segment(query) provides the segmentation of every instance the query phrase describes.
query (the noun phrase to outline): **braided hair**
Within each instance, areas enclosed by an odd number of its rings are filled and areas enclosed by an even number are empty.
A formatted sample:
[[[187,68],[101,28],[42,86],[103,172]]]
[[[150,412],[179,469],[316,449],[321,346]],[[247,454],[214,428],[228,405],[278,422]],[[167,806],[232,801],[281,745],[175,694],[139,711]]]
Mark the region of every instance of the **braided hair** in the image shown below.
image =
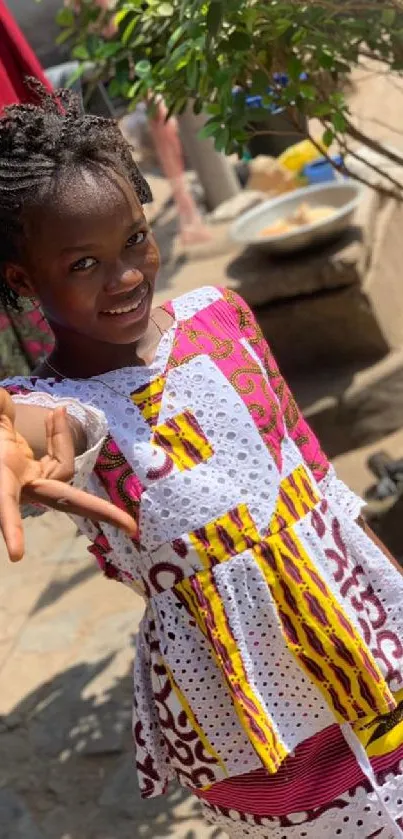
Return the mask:
[[[8,286],[4,276],[5,263],[16,262],[20,259],[24,235],[21,211],[32,203],[44,198],[62,171],[87,167],[107,166],[128,179],[133,186],[140,202],[144,204],[152,200],[150,188],[134,162],[129,146],[123,137],[116,122],[110,119],[83,113],[79,99],[69,89],[50,92],[38,80],[30,79],[29,85],[39,105],[21,104],[8,107],[0,119],[0,304],[20,311],[18,293]]]

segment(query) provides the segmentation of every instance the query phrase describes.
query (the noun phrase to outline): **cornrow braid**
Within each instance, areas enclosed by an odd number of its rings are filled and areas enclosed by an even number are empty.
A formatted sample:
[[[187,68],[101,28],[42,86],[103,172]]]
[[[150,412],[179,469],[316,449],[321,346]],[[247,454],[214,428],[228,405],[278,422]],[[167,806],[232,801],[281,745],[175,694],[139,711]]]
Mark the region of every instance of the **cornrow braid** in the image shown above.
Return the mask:
[[[131,182],[141,203],[145,204],[152,200],[150,188],[133,160],[131,150],[114,120],[83,113],[79,99],[72,91],[62,89],[50,93],[38,80],[29,79],[28,84],[38,105],[26,104],[8,106],[0,120],[0,302],[3,306],[21,310],[18,294],[8,286],[4,276],[4,265],[10,262],[18,262],[23,242],[22,209],[45,194],[62,170],[103,165],[112,168]]]

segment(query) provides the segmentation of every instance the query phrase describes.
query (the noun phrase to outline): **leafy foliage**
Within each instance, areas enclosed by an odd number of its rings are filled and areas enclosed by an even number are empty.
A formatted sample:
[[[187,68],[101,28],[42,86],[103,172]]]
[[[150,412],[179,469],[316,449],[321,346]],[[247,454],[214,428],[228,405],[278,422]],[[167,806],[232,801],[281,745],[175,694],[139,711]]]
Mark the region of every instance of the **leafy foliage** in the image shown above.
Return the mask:
[[[227,152],[242,151],[250,136],[255,133],[270,107],[288,108],[291,115],[297,112],[321,120],[326,146],[350,133],[351,120],[344,92],[345,77],[364,59],[374,59],[400,73],[403,69],[403,0],[323,0],[317,3],[304,0],[244,0],[118,0],[112,10],[100,9],[93,0],[82,0],[77,14],[66,8],[60,12],[59,22],[63,28],[61,38],[74,40],[73,55],[81,61],[93,61],[102,77],[110,79],[110,94],[126,98],[133,108],[137,102],[163,96],[170,114],[181,113],[192,99],[196,112],[205,111],[209,117],[203,133],[214,138],[217,149]],[[106,41],[102,33],[113,17],[116,31]],[[249,95],[262,97],[260,106],[252,109],[245,103]]]

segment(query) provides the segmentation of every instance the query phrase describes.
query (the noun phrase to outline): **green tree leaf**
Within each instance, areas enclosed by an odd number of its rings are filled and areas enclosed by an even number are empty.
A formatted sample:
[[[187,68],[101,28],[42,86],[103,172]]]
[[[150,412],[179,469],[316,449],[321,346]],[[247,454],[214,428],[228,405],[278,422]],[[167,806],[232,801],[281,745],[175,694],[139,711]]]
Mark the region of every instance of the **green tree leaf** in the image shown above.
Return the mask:
[[[328,116],[331,110],[331,104],[327,102],[328,103],[319,102],[321,103],[316,103],[311,112],[313,116],[320,117],[324,117]]]
[[[252,73],[251,82],[251,94],[262,94],[266,92],[269,85],[269,75],[262,70],[258,69]]]
[[[211,0],[207,13],[206,21],[209,34],[212,38],[216,35],[220,28],[222,20],[223,14],[223,8],[222,3],[218,0]]]
[[[286,33],[292,26],[292,21],[287,19],[281,19],[277,21],[276,22],[276,36],[280,36]]]
[[[382,23],[387,27],[392,27],[395,22],[396,18],[396,10],[395,10],[391,8],[387,8],[383,10],[382,15]]]
[[[189,53],[190,47],[189,42],[185,42],[178,45],[173,51],[170,57],[172,63],[177,70],[177,64],[185,55]]]
[[[122,42],[125,47],[129,43],[131,38],[138,23],[138,17],[133,17],[126,26],[122,35]]]
[[[202,128],[199,133],[200,138],[204,139],[212,137],[216,135],[220,127],[220,123],[214,120],[209,120]]]
[[[72,38],[75,32],[75,28],[73,27],[71,28],[67,28],[62,31],[57,37],[56,40],[56,44],[58,45],[62,45],[67,41]]]
[[[115,56],[120,52],[122,48],[119,42],[112,41],[108,41],[101,45],[102,50],[102,54],[104,58],[109,58]]]
[[[229,144],[230,138],[230,133],[228,128],[220,126],[215,133],[214,139],[215,143],[215,147],[217,151],[225,151]]]
[[[287,66],[287,71],[290,78],[294,81],[298,81],[303,71],[303,66],[301,61],[296,55],[291,55],[288,61]]]
[[[115,78],[113,78],[109,84],[108,87],[108,94],[112,99],[115,98],[119,97],[121,93],[121,85],[119,81]]]
[[[346,120],[342,113],[334,113],[331,117],[332,124],[335,130],[335,131],[343,133],[346,129]]]
[[[168,49],[171,50],[174,48],[186,30],[185,26],[182,25],[177,27],[171,35],[168,40]]]
[[[332,54],[323,50],[320,50],[318,58],[320,66],[327,70],[331,70],[334,66],[335,60],[335,56]]]
[[[334,133],[332,129],[328,128],[324,131],[322,138],[322,141],[324,145],[328,148],[331,146],[334,140]]]
[[[116,13],[114,17],[114,21],[117,26],[119,26],[131,11],[130,9],[126,7],[120,10]]]
[[[138,96],[143,85],[143,80],[138,80],[132,84],[128,89],[126,94],[127,98],[132,99],[137,97]]]
[[[158,7],[158,13],[161,17],[166,18],[172,17],[172,16],[174,12],[174,8],[171,3],[167,2],[162,2]]]
[[[83,63],[79,65],[69,77],[66,83],[66,87],[69,88],[77,81],[82,77],[87,70],[87,65]]]
[[[137,76],[141,79],[145,79],[149,74],[151,70],[151,64],[148,60],[144,59],[136,63],[135,68],[135,72]]]
[[[74,13],[72,9],[67,7],[63,7],[63,8],[59,10],[56,16],[56,23],[61,27],[74,27],[75,22],[75,18]]]
[[[78,60],[88,61],[89,57],[89,52],[87,48],[87,47],[82,44],[77,44],[74,48],[72,52],[73,59],[74,58]]]
[[[192,57],[188,63],[187,62],[186,71],[187,81],[191,90],[196,89],[198,79],[199,71],[198,65],[195,57]]]
[[[250,35],[246,32],[240,31],[234,31],[229,37],[226,43],[226,50],[227,52],[248,50],[251,45],[251,39]]]

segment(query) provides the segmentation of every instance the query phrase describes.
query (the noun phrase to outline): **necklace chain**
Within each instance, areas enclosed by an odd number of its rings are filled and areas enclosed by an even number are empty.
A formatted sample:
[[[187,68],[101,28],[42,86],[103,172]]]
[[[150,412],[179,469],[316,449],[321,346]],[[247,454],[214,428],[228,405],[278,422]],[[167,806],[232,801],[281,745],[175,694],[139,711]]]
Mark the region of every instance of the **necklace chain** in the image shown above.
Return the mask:
[[[117,390],[107,383],[101,379],[97,377],[91,377],[91,381],[98,383],[107,388],[113,392],[117,395],[127,398],[127,394],[121,392]],[[55,373],[58,378],[64,379],[71,377],[66,377],[63,373],[53,366],[50,361],[46,359],[45,363],[52,372]],[[162,330],[160,326],[154,318],[150,316],[150,319],[155,326],[162,337],[166,334],[166,330]],[[74,381],[88,381],[88,379],[78,378],[80,377],[74,377]]]

